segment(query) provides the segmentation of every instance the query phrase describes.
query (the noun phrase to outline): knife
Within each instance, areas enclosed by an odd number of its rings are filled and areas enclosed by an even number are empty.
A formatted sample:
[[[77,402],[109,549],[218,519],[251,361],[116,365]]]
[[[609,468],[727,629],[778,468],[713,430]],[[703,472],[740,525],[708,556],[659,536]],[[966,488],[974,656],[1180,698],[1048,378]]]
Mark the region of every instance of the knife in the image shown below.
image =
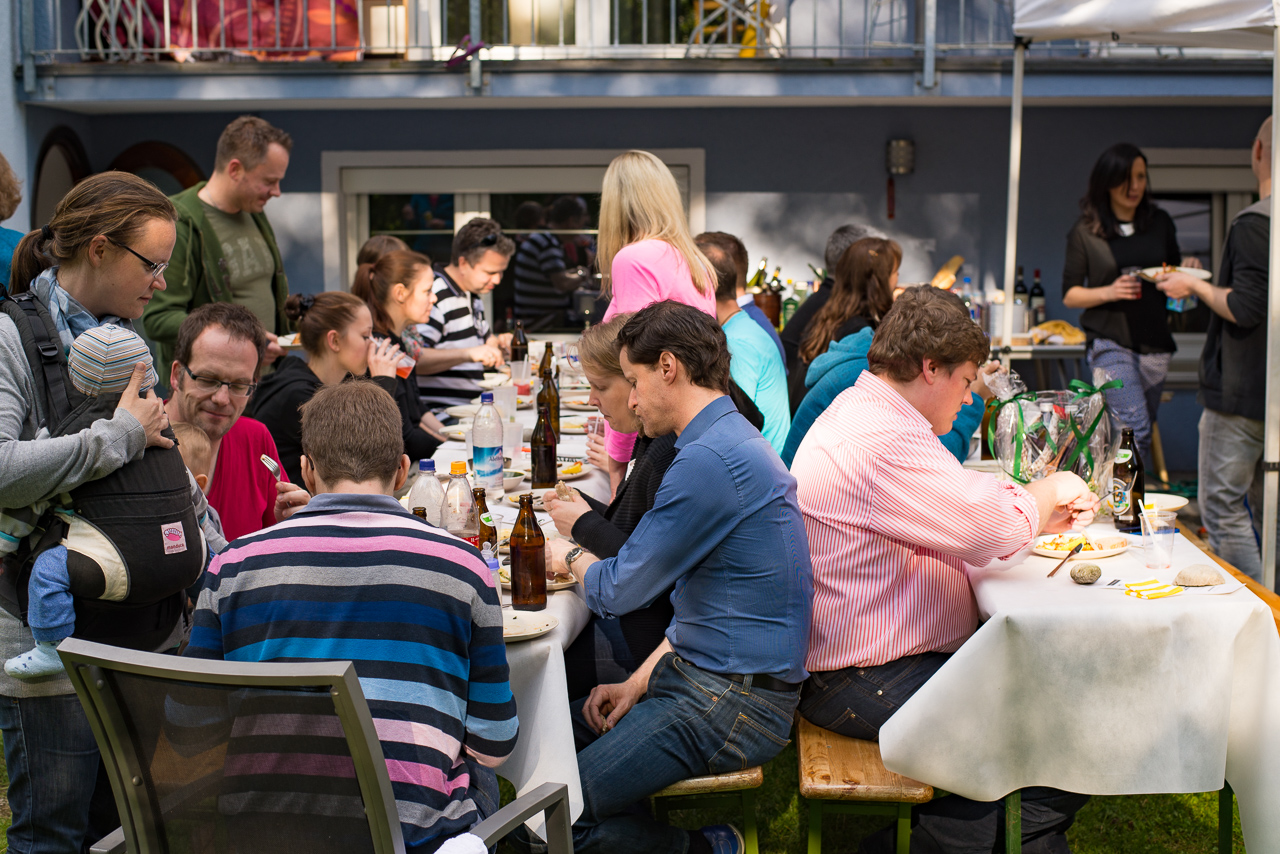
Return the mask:
[[[1053,577],[1059,569],[1068,562],[1068,561],[1082,550],[1084,543],[1082,542],[1075,545],[1068,553],[1053,569],[1048,575],[1047,577]]]

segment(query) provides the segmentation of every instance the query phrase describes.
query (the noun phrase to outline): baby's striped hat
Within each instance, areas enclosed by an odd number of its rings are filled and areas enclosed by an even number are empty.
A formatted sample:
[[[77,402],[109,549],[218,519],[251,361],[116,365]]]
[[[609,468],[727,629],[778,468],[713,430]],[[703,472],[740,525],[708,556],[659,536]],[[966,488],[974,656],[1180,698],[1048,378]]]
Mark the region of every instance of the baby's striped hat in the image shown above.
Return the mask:
[[[149,350],[141,338],[129,329],[111,324],[106,324],[86,331],[74,340],[69,357],[69,365],[73,386],[82,393],[91,396],[122,392],[128,385],[135,365],[141,361],[147,363],[147,372],[140,390],[144,394],[158,382]]]

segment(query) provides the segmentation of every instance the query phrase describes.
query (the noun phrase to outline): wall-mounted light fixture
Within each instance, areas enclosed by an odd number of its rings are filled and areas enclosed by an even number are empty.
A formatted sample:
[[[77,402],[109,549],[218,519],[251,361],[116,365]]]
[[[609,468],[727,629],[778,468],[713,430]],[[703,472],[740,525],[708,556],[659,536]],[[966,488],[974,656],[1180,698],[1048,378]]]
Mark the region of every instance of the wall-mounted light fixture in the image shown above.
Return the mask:
[[[889,175],[887,186],[887,219],[895,219],[895,175],[910,175],[914,170],[915,151],[913,141],[908,139],[892,139],[887,142],[886,149],[886,168]]]

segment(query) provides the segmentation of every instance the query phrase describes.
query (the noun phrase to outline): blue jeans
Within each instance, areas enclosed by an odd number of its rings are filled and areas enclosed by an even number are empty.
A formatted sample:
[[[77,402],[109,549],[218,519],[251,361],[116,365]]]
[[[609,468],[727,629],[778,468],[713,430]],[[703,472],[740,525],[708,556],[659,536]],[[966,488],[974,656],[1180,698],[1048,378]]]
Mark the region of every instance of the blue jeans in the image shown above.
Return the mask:
[[[77,697],[72,695],[30,698],[0,697],[0,729],[3,733],[5,761],[9,776],[8,800],[13,814],[7,836],[11,854],[79,854],[120,825],[118,813],[93,734]]]
[[[70,590],[67,548],[61,544],[40,553],[34,562],[28,586],[29,604],[28,620],[35,640],[39,642],[59,642],[72,634],[75,626],[74,602]]]
[[[658,662],[650,678],[647,694],[605,736],[596,736],[582,720],[580,703],[575,710],[576,735],[588,744],[577,754],[585,809],[573,828],[575,852],[612,854],[686,854],[690,832],[658,823],[650,816],[644,799],[669,785],[694,776],[739,771],[769,761],[788,745],[798,693],[765,690],[705,671],[669,653]],[[545,847],[521,842],[517,846],[537,852]]]
[[[1105,391],[1107,406],[1116,422],[1123,427],[1133,428],[1135,442],[1145,467],[1152,470],[1154,463],[1151,453],[1152,425],[1155,421],[1172,353],[1139,354],[1108,339],[1099,338],[1094,340],[1088,350],[1087,359],[1091,372],[1098,367],[1106,370],[1113,378],[1122,380],[1123,387]]]
[[[926,652],[871,667],[852,667],[841,670],[812,674],[802,690],[799,712],[813,724],[853,738],[876,741],[881,726],[950,658],[950,653]],[[1003,814],[1001,802],[976,802],[953,794],[913,808],[911,854],[988,854],[1002,849]],[[1023,851],[1027,854],[1069,854],[1065,832],[1089,797],[1043,787],[1022,789]],[[891,826],[863,841],[859,854],[889,854],[893,851],[895,829]]]
[[[1262,520],[1264,422],[1205,408],[1200,419],[1198,463],[1199,470],[1198,503],[1210,544],[1218,555],[1244,573],[1261,582],[1262,576],[1260,541],[1262,532]]]

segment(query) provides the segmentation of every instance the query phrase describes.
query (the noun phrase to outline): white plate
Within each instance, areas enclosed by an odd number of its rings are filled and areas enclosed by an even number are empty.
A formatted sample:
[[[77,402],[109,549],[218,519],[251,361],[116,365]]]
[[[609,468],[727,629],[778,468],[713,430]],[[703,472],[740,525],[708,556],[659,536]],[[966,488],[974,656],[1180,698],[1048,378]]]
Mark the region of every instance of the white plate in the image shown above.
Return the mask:
[[[1128,550],[1129,546],[1126,542],[1124,547],[1079,552],[1071,560],[1084,561],[1102,559],[1121,554]],[[1054,539],[1055,535],[1038,538],[1035,542],[1032,553],[1060,560],[1067,555],[1067,551],[1044,548],[1039,544]],[[1124,535],[1116,534],[1118,538]]]
[[[474,418],[479,407],[476,405],[458,405],[447,407],[445,411],[449,416],[460,419],[467,418]]]
[[[574,411],[590,412],[593,413],[598,411],[597,407],[591,405],[581,398],[577,398],[570,401],[562,402],[562,409],[566,409]]]
[[[504,641],[508,643],[533,639],[548,633],[558,626],[558,619],[553,616],[542,611],[517,611],[512,608],[504,608],[502,612]]]
[[[557,472],[560,480],[570,481],[579,479],[588,475],[592,472],[593,468],[589,463],[582,462],[580,471],[570,474],[566,474],[564,470],[572,465],[578,465],[578,463],[559,463],[557,467]]]
[[[527,494],[531,491],[534,495],[533,505],[535,510],[544,510],[541,494],[547,490],[533,490],[531,489],[524,492],[505,495],[504,498],[506,502],[514,506],[519,507],[520,501],[519,502],[520,495]]]
[[[512,529],[511,527],[499,527],[499,541],[498,552],[502,555],[509,555],[509,539]],[[543,533],[545,539],[549,541],[553,539],[560,539],[561,537],[558,531],[549,523],[544,527],[540,524],[539,526]],[[507,566],[510,558],[503,558],[503,566]]]
[[[585,435],[587,431],[586,419],[578,417],[572,418],[561,418],[561,432],[566,434],[575,435]]]
[[[567,579],[563,579],[558,577],[557,580],[548,580],[546,587],[548,593],[555,592],[571,588],[577,583],[576,578],[571,577]],[[511,589],[510,575],[509,558],[503,561],[503,566],[500,570],[500,576],[501,584],[504,589]]]
[[[517,395],[517,409],[532,409],[534,401],[533,396]],[[478,397],[471,400],[472,407],[477,411],[482,400]],[[463,416],[454,416],[457,417],[465,417]]]
[[[300,342],[300,338],[299,333],[293,333],[277,337],[277,342],[281,348],[288,349],[300,349],[302,346]]]
[[[493,372],[495,373],[485,373],[483,379],[478,382],[481,388],[488,389],[492,389],[511,383],[509,375]]]
[[[1144,505],[1154,503],[1154,509],[1160,511],[1169,511],[1176,512],[1189,504],[1189,499],[1185,497],[1163,493],[1145,493],[1144,498]]]
[[[446,427],[440,432],[448,439],[461,442],[466,442],[466,432],[470,430],[470,424],[463,426],[456,425]]]
[[[1177,272],[1184,273],[1204,281],[1210,280],[1212,276],[1210,271],[1202,269],[1180,266],[1175,268]],[[1152,281],[1164,273],[1164,269],[1158,266],[1146,268],[1140,271],[1142,277]]]

